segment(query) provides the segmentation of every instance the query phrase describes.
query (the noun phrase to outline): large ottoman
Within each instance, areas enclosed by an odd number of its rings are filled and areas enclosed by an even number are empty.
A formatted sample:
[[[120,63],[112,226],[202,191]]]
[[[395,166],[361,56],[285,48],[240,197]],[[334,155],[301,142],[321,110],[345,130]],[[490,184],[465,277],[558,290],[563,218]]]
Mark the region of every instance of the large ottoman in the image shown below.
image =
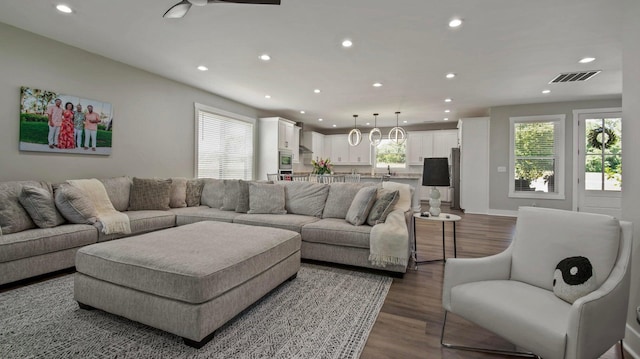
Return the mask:
[[[82,248],[77,252],[74,297],[82,309],[97,308],[183,337],[186,344],[199,348],[212,339],[214,331],[286,280],[295,278],[300,266],[300,253],[301,239],[299,233],[280,229],[208,221],[196,223],[118,240],[90,245]]]

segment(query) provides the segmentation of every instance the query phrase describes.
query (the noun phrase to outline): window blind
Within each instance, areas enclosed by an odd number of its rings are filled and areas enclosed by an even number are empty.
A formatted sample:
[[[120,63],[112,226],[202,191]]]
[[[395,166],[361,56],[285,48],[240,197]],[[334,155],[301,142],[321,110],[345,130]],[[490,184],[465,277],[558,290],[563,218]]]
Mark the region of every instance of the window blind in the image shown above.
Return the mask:
[[[230,118],[199,109],[198,108],[197,159],[197,178],[239,179],[249,180],[253,179],[253,128],[254,124],[244,121]]]

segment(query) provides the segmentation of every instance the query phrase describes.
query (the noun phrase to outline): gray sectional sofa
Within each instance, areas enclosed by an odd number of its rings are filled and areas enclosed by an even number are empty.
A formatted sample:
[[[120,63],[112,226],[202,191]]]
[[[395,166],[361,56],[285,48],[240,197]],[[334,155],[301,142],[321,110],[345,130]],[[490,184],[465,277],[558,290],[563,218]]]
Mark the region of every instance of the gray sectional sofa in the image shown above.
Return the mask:
[[[0,250],[0,285],[59,270],[74,267],[76,250],[86,245],[203,221],[217,221],[280,228],[300,233],[302,238],[301,257],[308,259],[384,270],[399,274],[406,273],[407,264],[391,264],[382,268],[369,262],[370,244],[370,234],[374,226],[385,226],[387,223],[354,225],[345,220],[350,206],[360,188],[375,185],[368,183],[343,183],[323,184],[296,182],[278,182],[284,189],[284,204],[287,214],[252,213],[246,189],[247,183],[242,181],[206,179],[174,179],[169,200],[171,206],[166,206],[161,209],[136,209],[133,203],[139,200],[134,180],[129,177],[100,179],[114,208],[129,217],[131,234],[102,234],[100,223],[90,219],[80,225],[63,220],[40,228],[41,222],[32,220],[39,214],[19,199],[24,186],[40,188],[56,198],[57,186],[44,182],[28,181],[0,182]],[[401,212],[404,216],[404,227],[400,230],[405,234],[407,251],[411,250],[409,225],[411,217],[410,194],[391,208],[394,212],[400,211],[400,202],[404,202]],[[181,189],[174,188],[176,183],[181,184]],[[246,187],[243,193],[241,182]]]

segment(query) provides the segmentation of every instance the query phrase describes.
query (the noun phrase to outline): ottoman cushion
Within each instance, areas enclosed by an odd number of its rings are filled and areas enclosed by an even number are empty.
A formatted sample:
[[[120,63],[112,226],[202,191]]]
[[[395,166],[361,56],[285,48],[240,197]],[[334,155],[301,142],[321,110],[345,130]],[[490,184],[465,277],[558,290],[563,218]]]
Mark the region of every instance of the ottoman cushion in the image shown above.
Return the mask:
[[[258,232],[251,226],[209,221],[205,221],[141,235],[126,239],[90,245],[79,250],[76,259],[76,270],[86,275],[122,286],[168,298],[194,304],[206,302],[242,284],[300,250],[300,235],[295,232],[262,227]]]

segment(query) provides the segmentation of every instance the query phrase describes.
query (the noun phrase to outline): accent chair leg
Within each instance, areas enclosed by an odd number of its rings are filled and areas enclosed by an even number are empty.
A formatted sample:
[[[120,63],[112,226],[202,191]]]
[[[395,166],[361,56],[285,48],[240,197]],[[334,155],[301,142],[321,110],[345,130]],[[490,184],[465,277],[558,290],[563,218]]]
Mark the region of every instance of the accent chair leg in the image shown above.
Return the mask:
[[[441,346],[451,349],[469,351],[485,353],[494,354],[515,356],[518,357],[528,357],[532,358],[543,359],[542,358],[533,353],[527,352],[522,352],[492,349],[475,347],[456,345],[444,342],[444,337],[446,325],[448,311],[445,310],[444,320],[443,320],[441,336],[440,341]]]
[[[621,339],[619,343],[620,345],[620,357],[623,359],[625,358],[624,351],[623,343],[623,339]]]

